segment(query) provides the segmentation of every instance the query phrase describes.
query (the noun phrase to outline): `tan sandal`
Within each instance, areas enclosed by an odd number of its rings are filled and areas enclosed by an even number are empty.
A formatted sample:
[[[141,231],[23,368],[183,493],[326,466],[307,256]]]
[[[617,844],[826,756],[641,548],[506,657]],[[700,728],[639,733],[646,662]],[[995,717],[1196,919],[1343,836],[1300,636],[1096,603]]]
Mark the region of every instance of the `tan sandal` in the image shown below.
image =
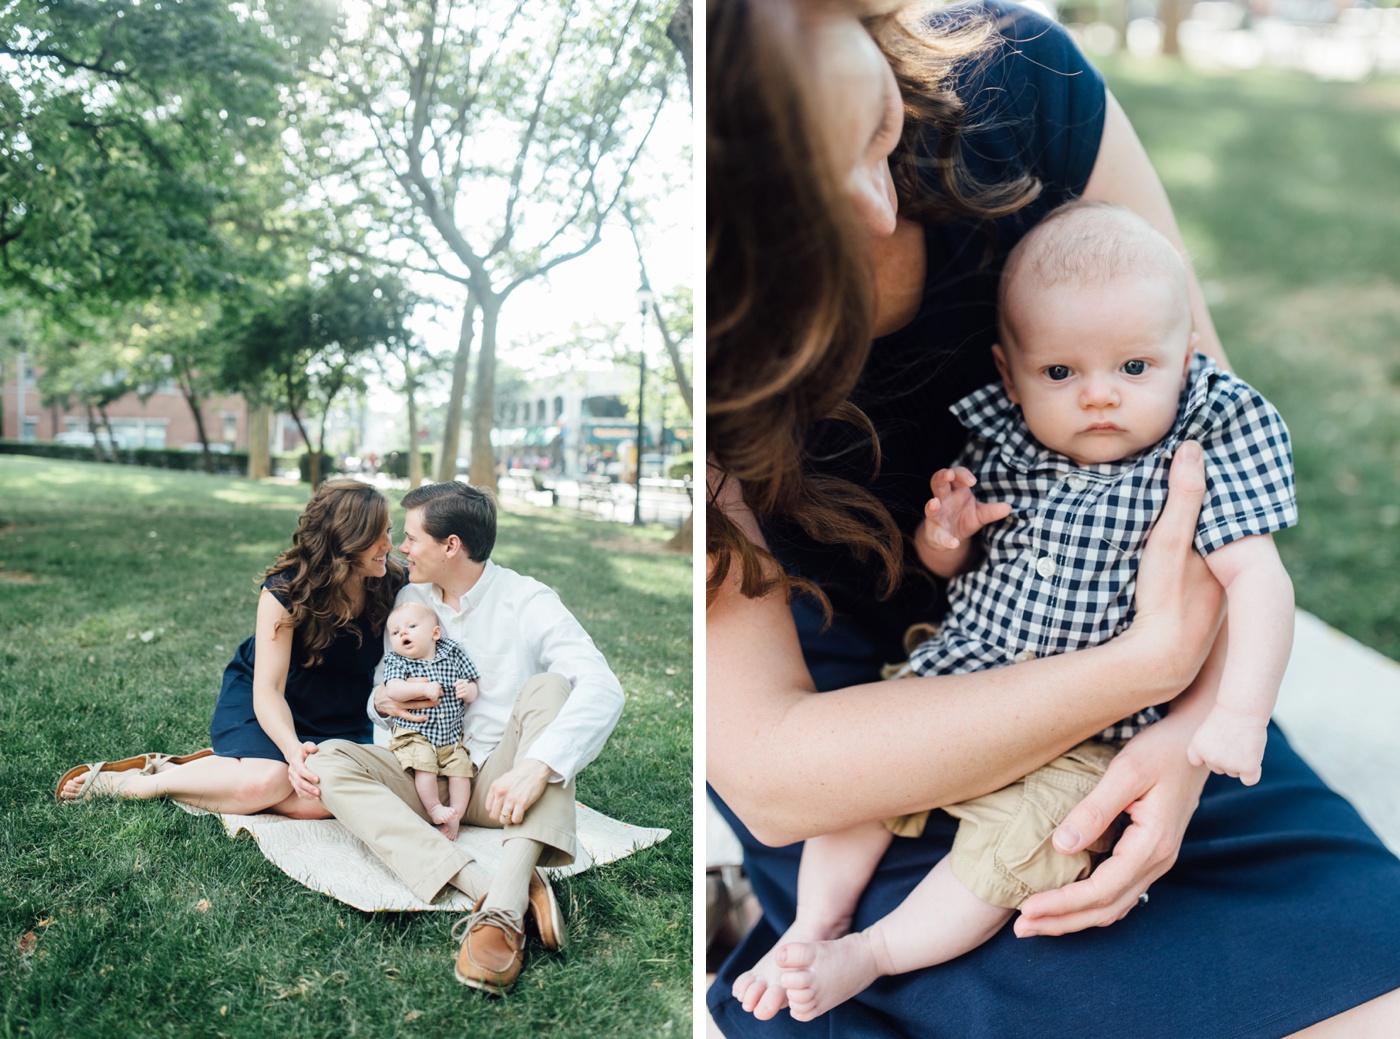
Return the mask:
[[[166,764],[180,765],[212,755],[212,748],[205,748],[187,755],[175,756],[162,753],[148,753],[112,762],[96,762],[79,765],[67,771],[60,779],[55,790],[56,800],[61,802],[86,800],[95,793],[96,776],[105,772],[135,772],[140,775],[152,775]],[[86,777],[74,798],[64,798],[61,793],[68,782],[79,777]]]

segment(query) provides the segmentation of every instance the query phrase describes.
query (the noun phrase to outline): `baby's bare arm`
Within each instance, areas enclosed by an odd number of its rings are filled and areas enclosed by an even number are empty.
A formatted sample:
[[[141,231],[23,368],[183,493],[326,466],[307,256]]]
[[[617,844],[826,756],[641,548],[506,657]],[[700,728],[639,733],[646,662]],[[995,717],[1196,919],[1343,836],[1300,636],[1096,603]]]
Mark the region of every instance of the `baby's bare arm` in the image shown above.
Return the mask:
[[[1208,764],[1215,772],[1239,777],[1247,786],[1258,781],[1267,727],[1291,650],[1294,626],[1294,589],[1269,535],[1254,535],[1233,542],[1207,556],[1207,564],[1225,589],[1232,634],[1215,706],[1194,737],[1187,753],[1193,764]]]

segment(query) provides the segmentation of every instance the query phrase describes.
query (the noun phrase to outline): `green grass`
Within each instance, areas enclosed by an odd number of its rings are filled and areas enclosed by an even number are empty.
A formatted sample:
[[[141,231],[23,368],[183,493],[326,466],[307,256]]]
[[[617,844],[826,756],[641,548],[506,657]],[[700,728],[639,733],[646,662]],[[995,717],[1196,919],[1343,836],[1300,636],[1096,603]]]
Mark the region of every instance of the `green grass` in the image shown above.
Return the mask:
[[[1119,59],[1103,63],[1112,90],[1123,104],[1165,183],[1227,352],[1237,371],[1278,404],[1293,434],[1301,525],[1276,537],[1302,607],[1394,659],[1400,659],[1400,276],[1400,202],[1395,191],[1400,159],[1400,81],[1392,79],[1358,85],[1327,83],[1279,71],[1220,74],[1195,72],[1177,62]]]
[[[671,532],[543,516],[503,516],[495,559],[553,585],[607,655],[629,697],[622,721],[601,757],[578,778],[578,797],[601,811],[637,824],[669,827],[674,835],[656,847],[556,884],[571,929],[568,957],[546,954],[532,938],[522,982],[508,999],[494,1000],[465,989],[453,980],[449,914],[364,914],[299,886],[264,859],[251,839],[229,840],[215,817],[195,818],[163,802],[56,805],[51,794],[58,775],[73,763],[152,750],[184,752],[204,745],[222,668],[253,625],[259,573],[287,543],[307,494],[300,488],[165,472],[0,455],[0,726],[6,745],[0,764],[0,1037],[217,1036],[395,1036],[686,1035],[691,1028],[691,561],[658,551]]]

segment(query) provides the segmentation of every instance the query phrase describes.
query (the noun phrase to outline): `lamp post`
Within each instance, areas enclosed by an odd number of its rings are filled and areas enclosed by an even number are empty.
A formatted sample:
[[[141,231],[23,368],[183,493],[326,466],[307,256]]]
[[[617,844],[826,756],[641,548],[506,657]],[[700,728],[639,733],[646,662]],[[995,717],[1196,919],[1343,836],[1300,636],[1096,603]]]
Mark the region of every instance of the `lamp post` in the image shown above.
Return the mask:
[[[639,345],[639,379],[638,420],[636,445],[635,492],[633,526],[642,526],[641,509],[641,485],[644,444],[644,398],[646,369],[645,356],[645,334],[648,315],[654,303],[654,295],[644,274],[636,295],[641,321]]]

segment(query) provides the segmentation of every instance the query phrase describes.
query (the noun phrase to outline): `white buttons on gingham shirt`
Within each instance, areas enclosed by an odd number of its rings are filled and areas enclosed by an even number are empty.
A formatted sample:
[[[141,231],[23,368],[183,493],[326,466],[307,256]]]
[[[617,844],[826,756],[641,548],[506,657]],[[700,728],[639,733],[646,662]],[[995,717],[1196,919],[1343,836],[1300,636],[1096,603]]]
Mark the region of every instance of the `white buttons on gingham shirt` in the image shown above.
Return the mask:
[[[919,675],[967,673],[1099,644],[1128,626],[1132,618],[1137,565],[1146,538],[1167,497],[1169,464],[1175,448],[1186,439],[1200,441],[1205,455],[1207,488],[1194,540],[1202,556],[1242,537],[1273,532],[1297,524],[1297,515],[1288,432],[1277,411],[1253,389],[1199,353],[1193,358],[1175,425],[1160,443],[1125,460],[1082,467],[1036,442],[999,382],[959,400],[952,409],[973,435],[959,462],[976,473],[978,500],[1011,502],[1012,514],[980,532],[987,556],[978,568],[949,582],[949,613],[939,632],[914,650],[910,664]],[[1127,739],[1161,716],[1153,707],[1104,730],[1103,739]]]
[[[440,684],[443,692],[438,703],[425,711],[427,718],[418,722],[395,718],[393,726],[416,730],[421,733],[437,748],[457,743],[462,734],[465,703],[455,695],[455,683],[459,680],[478,680],[480,675],[471,660],[456,642],[444,637],[437,642],[435,656],[429,660],[410,658],[389,651],[383,658],[383,681],[421,676]]]

